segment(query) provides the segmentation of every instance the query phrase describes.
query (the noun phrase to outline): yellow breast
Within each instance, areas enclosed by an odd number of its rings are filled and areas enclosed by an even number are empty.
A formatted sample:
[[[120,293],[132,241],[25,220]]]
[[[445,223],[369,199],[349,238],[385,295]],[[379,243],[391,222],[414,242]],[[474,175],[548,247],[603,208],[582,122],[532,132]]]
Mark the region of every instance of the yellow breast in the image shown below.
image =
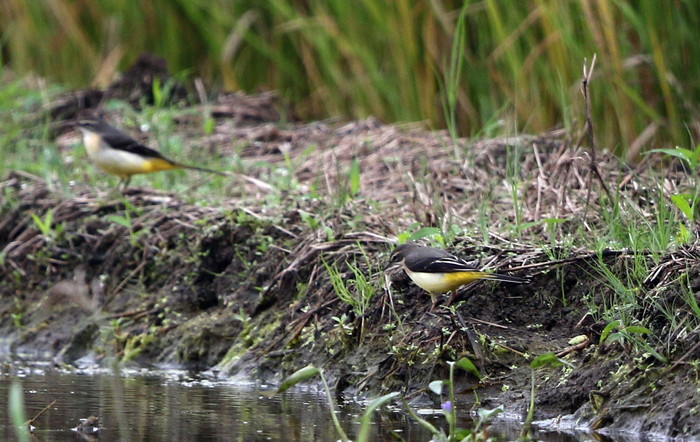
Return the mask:
[[[106,172],[116,175],[122,178],[127,178],[135,174],[154,172],[162,170],[166,170],[181,167],[161,158],[146,157],[123,150],[113,148],[105,144],[99,135],[91,132],[84,132],[84,143],[89,158],[93,162],[100,168]]]
[[[415,284],[427,291],[433,293],[445,293],[456,289],[471,282],[481,279],[488,278],[488,273],[477,271],[446,273],[435,273],[413,272],[405,268],[407,274]]]

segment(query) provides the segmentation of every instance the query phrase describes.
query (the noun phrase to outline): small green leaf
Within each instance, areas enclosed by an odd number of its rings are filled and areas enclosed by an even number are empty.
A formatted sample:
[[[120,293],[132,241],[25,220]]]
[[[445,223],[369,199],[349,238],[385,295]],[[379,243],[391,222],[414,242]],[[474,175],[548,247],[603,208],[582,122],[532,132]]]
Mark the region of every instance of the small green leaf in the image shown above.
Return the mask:
[[[153,99],[155,107],[161,107],[163,103],[163,90],[161,87],[160,79],[157,76],[153,78],[152,89]]]
[[[203,122],[203,128],[204,134],[208,136],[212,134],[213,134],[215,127],[215,119],[211,117],[212,116],[208,114],[204,117]]]
[[[620,332],[616,332],[608,335],[604,342],[607,344],[610,344],[614,342],[624,340],[625,336],[621,333]]]
[[[397,392],[393,392],[377,398],[376,398],[369,403],[365,411],[361,420],[361,425],[358,433],[357,440],[359,442],[369,441],[369,433],[372,421],[371,416],[374,410],[378,408],[400,394]]]
[[[667,358],[658,353],[658,352],[649,346],[647,344],[646,349],[649,353],[660,361],[664,363],[667,363]]]
[[[53,212],[49,209],[45,214],[43,219],[31,212],[31,217],[34,222],[39,229],[42,234],[43,235],[48,237],[51,232],[51,227],[53,220]]]
[[[395,397],[399,395],[399,392],[393,392],[377,398],[376,398],[369,403],[365,411],[365,415],[369,415],[376,409],[381,406]]]
[[[563,223],[564,223],[568,220],[560,218],[546,218],[540,220],[531,222],[523,223],[517,226],[517,231],[523,231],[540,224],[546,224],[550,226]]]
[[[674,204],[678,207],[688,220],[693,221],[694,219],[694,212],[689,203],[688,200],[693,198],[687,194],[675,194],[670,196],[670,197]]]
[[[430,390],[434,392],[435,394],[440,395],[442,391],[442,387],[445,381],[441,380],[436,380],[431,382],[430,382],[428,386]]]
[[[629,326],[624,329],[625,332],[632,334],[647,334],[651,335],[652,333],[648,328],[641,326]]]
[[[469,439],[470,435],[471,437],[473,432],[471,429],[460,428],[456,428],[455,431],[455,439],[459,441],[470,440],[479,440],[477,439]],[[431,439],[434,440],[438,440],[436,439]]]
[[[478,369],[472,361],[465,357],[463,357],[456,362],[456,366],[470,373],[474,374],[477,378],[481,379],[480,373]]]
[[[677,235],[677,238],[681,244],[684,244],[689,242],[691,238],[691,234],[689,230],[683,223],[679,223],[678,228],[679,226],[679,231]]]
[[[46,225],[49,230],[53,222],[53,212],[52,210],[48,210],[45,215],[44,222],[45,220],[45,225]]]
[[[125,217],[117,215],[108,215],[104,218],[111,221],[124,227],[129,228],[131,227],[131,223],[129,219]]]
[[[349,178],[350,192],[351,196],[355,196],[359,193],[360,187],[360,168],[359,161],[356,156],[352,161],[350,169]]]
[[[601,343],[605,342],[612,330],[618,328],[620,324],[620,320],[614,320],[607,324],[605,328],[603,330],[600,338],[599,343]]]
[[[534,221],[532,222],[528,222],[520,224],[515,228],[519,231],[524,231],[541,223],[538,221]]]
[[[689,305],[696,316],[700,317],[700,306],[699,306],[695,297],[694,293],[690,292],[692,293],[687,293],[684,297],[685,300]],[[0,252],[0,264],[2,260],[1,258],[2,256]]]
[[[298,383],[304,381],[313,377],[320,373],[319,369],[312,365],[309,365],[301,369],[284,379],[280,386],[275,394],[283,392],[287,390]]]
[[[570,345],[577,345],[582,343],[586,341],[589,338],[585,335],[579,335],[569,340],[568,343]]]
[[[490,410],[488,409],[478,409],[477,412],[480,421],[486,421],[491,418],[499,414],[504,412],[504,409],[502,405],[499,405],[499,406],[495,408]]]
[[[40,217],[33,213],[30,213],[31,217],[37,227],[42,233],[43,234],[45,227],[43,222]]]
[[[564,223],[568,221],[567,219],[561,218],[546,218],[542,220],[541,221],[549,225],[552,225]]]
[[[536,357],[532,360],[530,364],[532,369],[537,369],[546,366],[554,367],[555,368],[560,366],[565,365],[571,366],[571,364],[559,358],[553,353],[546,353]]]
[[[438,235],[441,233],[440,229],[433,227],[422,227],[408,237],[405,242],[415,241],[416,240],[431,236]]]
[[[662,153],[671,156],[676,157],[684,161],[691,167],[695,167],[698,162],[698,153],[688,149],[677,146],[675,149],[654,149],[648,152],[653,153]]]

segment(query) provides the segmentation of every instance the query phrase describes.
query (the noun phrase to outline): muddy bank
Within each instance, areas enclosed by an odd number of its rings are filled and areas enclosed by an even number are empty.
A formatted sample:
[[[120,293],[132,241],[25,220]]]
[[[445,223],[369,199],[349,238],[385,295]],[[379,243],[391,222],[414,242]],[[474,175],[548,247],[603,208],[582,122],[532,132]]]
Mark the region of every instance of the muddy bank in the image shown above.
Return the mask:
[[[2,353],[54,360],[58,364],[112,363],[173,364],[225,376],[244,375],[272,382],[310,363],[323,367],[341,393],[367,395],[399,390],[419,403],[438,401],[425,389],[431,380],[447,377],[447,362],[467,355],[485,375],[482,380],[460,373],[457,400],[465,406],[494,407],[502,403],[510,414],[525,413],[530,393],[530,357],[553,351],[576,367],[537,371],[536,419],[573,415],[581,425],[599,429],[623,428],[672,436],[699,436],[698,333],[681,325],[692,320],[683,286],[696,298],[700,285],[697,248],[689,246],[659,259],[615,250],[595,252],[569,247],[543,249],[533,238],[548,238],[547,223],[533,223],[523,235],[510,230],[511,223],[557,218],[560,230],[575,232],[582,222],[597,224],[606,221],[581,201],[598,202],[603,191],[590,180],[585,151],[572,145],[561,133],[477,141],[457,140],[463,152],[456,155],[446,134],[386,125],[372,119],[348,124],[263,122],[237,118],[234,104],[230,112],[217,119],[213,135],[195,137],[186,119],[178,122],[179,133],[193,150],[207,146],[217,155],[234,156],[247,167],[236,171],[221,202],[210,206],[195,195],[177,195],[149,190],[146,176],[123,197],[110,189],[97,190],[78,183],[67,188],[17,171],[7,172],[0,183],[0,255],[3,275],[0,289]],[[459,237],[454,251],[491,268],[519,268],[534,279],[530,285],[514,286],[480,283],[462,290],[451,308],[429,312],[430,298],[399,272],[383,273],[393,240],[416,222],[449,230],[451,225],[488,224],[481,238]],[[616,297],[600,273],[600,262],[621,276],[642,259],[651,269],[633,316],[649,319],[654,339],[645,340],[666,362],[624,341],[598,345],[606,324],[588,313],[592,305],[607,305]],[[598,162],[602,176],[628,198],[644,198],[646,177],[605,156]],[[358,285],[354,267],[367,277],[374,293],[362,311],[337,297],[328,269],[336,269],[354,294]],[[514,212],[508,166],[518,160],[520,212]],[[347,172],[356,159],[362,174],[360,192],[350,193]],[[66,131],[58,141],[58,149],[69,149],[76,136]],[[221,102],[254,103],[257,98],[222,96]],[[282,188],[274,175],[289,172],[292,184]],[[474,201],[491,200],[489,214],[480,213]],[[677,313],[675,324],[659,311],[660,304]],[[569,340],[583,335],[587,340],[573,345]]]

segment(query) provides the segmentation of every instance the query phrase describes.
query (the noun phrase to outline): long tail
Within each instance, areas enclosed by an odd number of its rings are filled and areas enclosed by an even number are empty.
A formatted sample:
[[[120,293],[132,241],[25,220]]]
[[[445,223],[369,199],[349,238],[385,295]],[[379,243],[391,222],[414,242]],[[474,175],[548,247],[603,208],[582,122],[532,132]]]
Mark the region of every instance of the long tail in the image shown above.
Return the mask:
[[[232,177],[239,177],[262,189],[266,191],[272,191],[274,187],[256,178],[245,175],[240,173],[236,173],[224,171],[219,171],[195,166],[187,165],[179,163],[173,163],[178,167],[208,173],[212,173],[223,176]]]
[[[223,176],[229,176],[229,174],[225,172],[205,168],[196,166],[187,165],[179,163],[173,163],[177,166],[186,169],[194,170],[202,172],[211,173],[212,173]]]
[[[519,284],[527,283],[531,282],[530,278],[525,277],[521,277],[510,275],[498,273],[485,273],[484,279],[486,279],[503,282]]]

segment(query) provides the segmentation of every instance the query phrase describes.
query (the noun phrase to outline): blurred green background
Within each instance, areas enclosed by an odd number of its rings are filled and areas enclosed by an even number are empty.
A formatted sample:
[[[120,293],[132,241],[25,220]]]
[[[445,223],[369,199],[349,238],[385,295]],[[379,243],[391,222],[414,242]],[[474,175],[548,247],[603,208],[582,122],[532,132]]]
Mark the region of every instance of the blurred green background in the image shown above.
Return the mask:
[[[493,0],[466,2],[443,0],[238,0],[3,0],[0,4],[1,62],[16,78],[32,73],[71,88],[106,85],[144,50],[165,58],[174,74],[198,77],[228,90],[254,91],[273,89],[304,119],[335,117],[351,119],[373,115],[386,122],[424,121],[428,128],[448,128],[461,135],[486,135],[521,132],[536,133],[557,127],[581,129],[584,114],[580,86],[583,62],[598,55],[591,93],[598,146],[635,159],[644,149],[693,144],[699,131],[698,114],[700,47],[697,43],[700,2],[689,0],[644,1],[588,0]]]

